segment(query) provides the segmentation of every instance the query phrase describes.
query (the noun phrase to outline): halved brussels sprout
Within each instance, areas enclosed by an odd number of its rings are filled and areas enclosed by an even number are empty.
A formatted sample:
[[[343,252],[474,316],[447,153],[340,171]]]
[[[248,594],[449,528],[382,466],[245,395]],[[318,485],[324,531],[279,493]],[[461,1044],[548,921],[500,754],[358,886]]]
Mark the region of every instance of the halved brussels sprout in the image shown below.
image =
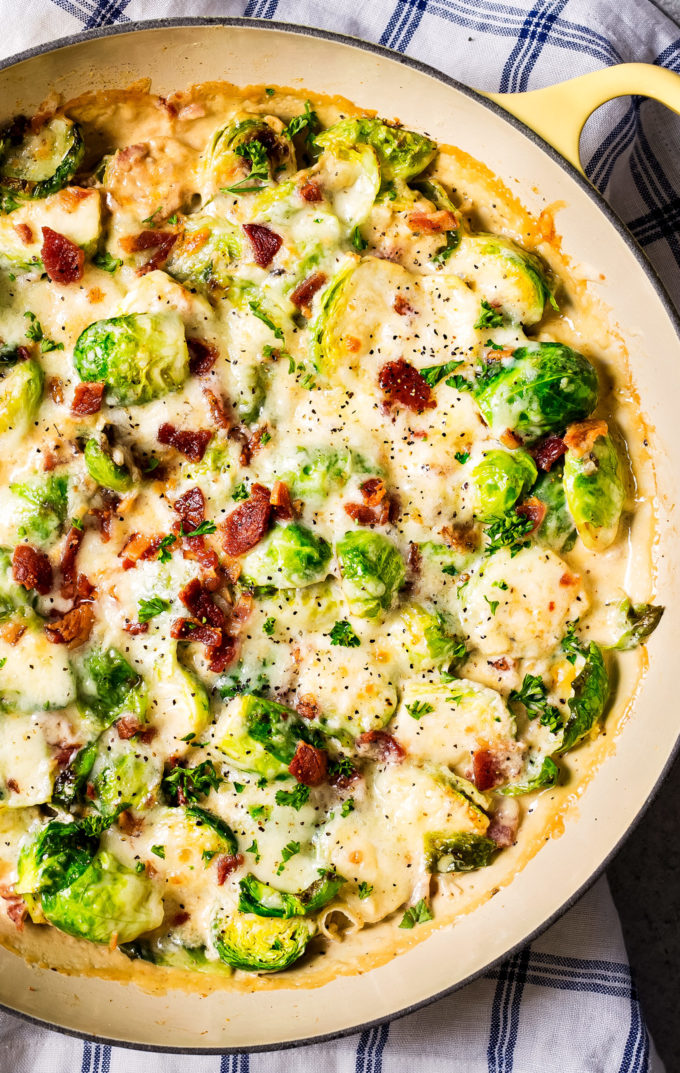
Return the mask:
[[[180,235],[165,266],[167,272],[181,282],[190,282],[197,286],[202,285],[210,291],[216,288],[227,288],[231,281],[230,271],[234,260],[240,255],[242,246],[239,231],[230,221],[198,213],[184,218]]]
[[[30,505],[21,514],[20,535],[28,534],[42,542],[48,542],[58,536],[66,517],[68,509],[68,492],[69,478],[64,475],[50,475],[46,477],[10,485],[10,491]]]
[[[163,904],[160,891],[146,874],[129,870],[109,852],[100,851],[93,858],[86,869],[67,885],[42,894],[40,899],[42,911],[49,922],[68,934],[94,942],[109,944],[113,938],[121,942],[128,942],[159,926],[163,919]]]
[[[304,740],[317,746],[324,744],[323,736],[318,729],[301,720],[297,712],[285,706],[252,694],[243,694],[231,699],[223,718],[219,721],[216,732],[218,748],[231,759],[235,766],[271,778],[288,773],[288,767],[294,755],[299,741]]]
[[[382,534],[369,530],[354,530],[346,533],[337,543],[336,551],[340,568],[342,587],[352,613],[362,618],[377,618],[390,609],[397,592],[404,584],[406,575],[403,560],[396,546]]]
[[[315,368],[322,373],[332,371],[339,363],[342,357],[338,350],[336,339],[336,322],[341,316],[344,310],[343,295],[347,283],[356,267],[356,261],[352,260],[341,267],[322,293],[320,309],[311,329],[309,345],[309,356]]]
[[[472,472],[472,478],[477,490],[477,516],[485,522],[506,514],[533,484],[537,477],[537,468],[531,455],[525,450],[519,449],[512,452],[500,450],[488,450]]]
[[[473,392],[485,419],[497,436],[509,430],[530,444],[545,434],[563,430],[572,422],[588,417],[597,403],[598,384],[596,371],[585,357],[564,344],[555,342],[531,343],[515,350],[508,364],[491,363],[487,375],[480,379]]]
[[[359,454],[349,448],[337,448],[327,447],[313,448],[299,447],[282,475],[294,498],[319,501],[325,500],[336,489],[344,486],[353,474],[367,474],[377,472],[377,468],[373,466]]]
[[[520,796],[541,789],[551,788],[557,784],[561,774],[559,766],[552,757],[534,753],[529,755],[526,762],[520,780],[496,788],[496,792],[506,796]]]
[[[665,610],[663,606],[644,603],[635,605],[631,603],[630,599],[626,598],[621,605],[621,614],[623,622],[621,634],[615,644],[611,645],[611,648],[624,651],[632,649],[646,642],[658,625]]]
[[[230,976],[233,971],[230,966],[219,960],[207,957],[205,947],[201,946],[187,947],[168,936],[160,935],[150,939],[138,940],[118,946],[121,952],[131,959],[141,959],[160,966],[202,973]]]
[[[151,797],[160,785],[163,772],[162,762],[151,750],[139,743],[114,739],[106,750],[102,751],[91,771],[91,775],[101,812],[107,815],[114,815],[123,808],[141,808],[147,798]]]
[[[14,366],[0,381],[0,437],[13,431],[18,438],[26,433],[36,417],[43,395],[44,373],[39,363],[32,358]]]
[[[272,585],[277,588],[300,588],[323,581],[326,577],[331,553],[330,545],[322,538],[300,523],[295,522],[285,525],[278,525],[249,553],[242,559],[242,578],[246,583],[261,586]]]
[[[183,321],[177,312],[160,313],[134,313],[95,322],[83,331],[76,342],[73,357],[75,368],[83,381],[105,381],[107,385],[107,402],[125,406],[146,403],[180,389],[189,375],[189,361]]]
[[[63,709],[75,700],[76,690],[65,646],[51,644],[44,632],[41,620],[36,617],[28,622],[27,627],[16,643],[12,644],[0,638],[0,657],[2,664],[0,675],[0,709],[28,712]],[[30,667],[34,673],[26,673]]]
[[[238,908],[241,912],[254,914],[263,917],[291,918],[297,916],[308,916],[318,911],[335,898],[337,894],[347,881],[334,871],[327,871],[306,889],[298,894],[292,894],[278,889],[260,881],[250,873],[239,882],[240,892]]]
[[[75,174],[84,156],[85,148],[80,127],[64,115],[56,115],[34,130],[24,117],[16,117],[0,134],[0,201],[4,212],[11,211],[16,201],[38,198],[44,198],[65,186]]]
[[[123,494],[131,490],[134,484],[133,476],[125,465],[114,462],[110,452],[109,446],[104,437],[99,438],[91,437],[86,443],[84,451],[84,460],[90,476],[101,486]]]
[[[541,474],[531,494],[546,505],[546,514],[535,535],[542,544],[560,553],[571,551],[578,535],[567,506],[563,478],[563,467],[559,465],[546,472]]]
[[[398,621],[399,632],[397,636],[401,638],[413,666],[419,670],[429,669],[438,666],[450,664],[454,659],[462,659],[466,652],[464,642],[448,631],[441,615],[433,614],[416,604],[409,604],[401,610]]]
[[[392,126],[377,118],[362,117],[342,120],[315,137],[317,144],[325,148],[329,147],[335,149],[340,146],[351,146],[363,143],[371,146],[377,155],[383,182],[399,179],[407,180],[419,174],[431,163],[438,151],[436,143],[425,136],[396,126]]]
[[[85,797],[88,777],[98,756],[98,741],[94,740],[79,750],[70,762],[57,775],[54,781],[52,796],[52,802],[68,809],[74,805],[82,803]]]
[[[602,551],[611,545],[616,538],[625,496],[622,471],[617,450],[609,434],[605,431],[597,437],[589,448],[583,452],[569,447],[565,457],[564,472],[564,485],[567,504],[579,534],[587,548],[593,551]]]
[[[17,865],[18,877],[16,887],[17,893],[24,895],[48,894],[70,885],[88,868],[99,847],[101,833],[110,821],[97,817],[76,822],[50,821],[36,833],[22,846]]]
[[[228,913],[218,912],[213,920],[212,929],[213,941],[221,959],[234,968],[247,971],[264,972],[278,971],[287,967],[302,956],[308,943],[316,932],[316,924],[311,920],[299,917],[284,919],[237,912]]]
[[[169,751],[177,754],[184,747],[179,743],[187,741],[187,735],[198,735],[211,723],[210,697],[204,685],[194,673],[180,662],[176,647],[168,645],[157,660],[151,681],[150,716],[158,725],[159,737]]]
[[[111,648],[94,648],[85,659],[79,693],[81,707],[85,713],[92,715],[102,729],[111,725],[118,716],[125,712],[135,715],[141,723],[144,719],[148,702],[147,688],[141,676],[117,649]]]
[[[428,570],[437,571],[450,576],[466,571],[478,555],[478,551],[473,549],[463,549],[432,541],[428,541],[417,544],[421,557],[421,562]]]
[[[497,844],[486,836],[471,832],[462,832],[453,834],[432,832],[425,835],[425,861],[428,872],[439,873],[466,872],[490,865],[493,856],[498,850]]]
[[[205,827],[218,836],[223,843],[225,851],[229,854],[234,855],[238,854],[238,841],[230,826],[218,816],[192,803],[186,809],[187,816],[193,820],[198,828]]]
[[[334,213],[349,230],[356,228],[367,219],[379,193],[381,181],[381,171],[375,150],[368,145],[351,145],[335,144],[326,148],[317,164],[324,192],[330,199]]]
[[[280,120],[273,116],[261,117],[248,116],[236,119],[214,133],[203,155],[202,167],[213,188],[220,188],[225,192],[240,194],[258,191],[270,181],[283,181],[296,171],[295,153],[292,141],[287,135]]]
[[[477,292],[495,307],[499,307],[511,322],[529,325],[537,323],[542,317],[546,300],[553,299],[547,279],[547,269],[538,256],[523,249],[511,240],[491,234],[469,234],[464,236],[455,255],[447,260],[449,269],[474,286]]]
[[[561,743],[557,752],[564,753],[580,742],[603,717],[609,694],[609,678],[600,648],[592,641],[584,651],[585,663],[573,683],[572,694],[568,701],[570,713],[565,723]]]

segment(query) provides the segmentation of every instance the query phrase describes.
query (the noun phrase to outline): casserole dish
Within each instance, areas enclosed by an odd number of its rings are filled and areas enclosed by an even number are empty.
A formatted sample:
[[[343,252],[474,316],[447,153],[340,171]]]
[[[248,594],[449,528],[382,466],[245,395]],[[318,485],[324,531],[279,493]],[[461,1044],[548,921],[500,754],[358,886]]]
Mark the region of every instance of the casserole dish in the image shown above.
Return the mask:
[[[518,189],[530,210],[539,213],[550,200],[566,203],[559,222],[568,255],[600,272],[598,286],[627,347],[644,409],[655,431],[652,447],[657,463],[657,590],[669,608],[642,691],[613,752],[581,798],[560,839],[551,840],[506,889],[449,930],[437,932],[405,954],[361,976],[342,976],[324,985],[322,993],[283,988],[269,993],[143,994],[131,983],[56,975],[21,963],[3,950],[7,965],[0,997],[8,1006],[66,1029],[131,1044],[202,1051],[279,1046],[353,1030],[417,1006],[471,978],[531,936],[571,902],[601,868],[650,795],[674,749],[676,734],[672,708],[673,683],[662,673],[670,647],[678,593],[671,552],[675,529],[673,472],[679,449],[674,415],[679,344],[667,302],[626,237],[583,184],[548,151],[470,93],[417,65],[400,63],[371,46],[361,47],[321,34],[303,39],[295,29],[235,21],[224,23],[155,24],[75,42],[16,62],[4,71],[4,113],[31,112],[53,88],[65,96],[104,86],[123,86],[148,75],[161,93],[183,83],[227,77],[238,84],[269,79],[350,97],[417,128],[426,125],[437,140],[456,143]],[[578,82],[579,107],[568,114],[584,119],[590,109],[629,86],[645,89],[646,70],[635,65],[631,70]],[[550,128],[550,117],[570,90],[561,87],[538,96],[540,129],[577,162],[578,123],[572,121],[563,141]],[[678,86],[661,71],[649,91],[670,101]],[[303,77],[300,72],[301,39],[305,41]]]

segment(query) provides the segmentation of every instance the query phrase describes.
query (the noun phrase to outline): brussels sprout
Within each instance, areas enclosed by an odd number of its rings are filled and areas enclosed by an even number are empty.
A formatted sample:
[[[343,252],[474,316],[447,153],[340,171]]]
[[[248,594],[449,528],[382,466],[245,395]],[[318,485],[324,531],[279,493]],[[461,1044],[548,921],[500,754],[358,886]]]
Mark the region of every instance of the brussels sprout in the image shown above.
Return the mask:
[[[43,395],[44,373],[38,362],[30,358],[13,367],[0,381],[0,436],[13,431],[18,436],[23,436],[32,424],[38,412]]]
[[[301,588],[324,580],[328,572],[328,565],[331,555],[331,548],[327,542],[299,523],[276,526],[242,561],[242,577],[245,583],[261,586],[272,585],[278,588]]]
[[[212,931],[214,944],[221,959],[236,969],[261,972],[277,971],[286,968],[301,957],[316,931],[316,924],[311,920],[299,917],[287,919],[264,917],[236,912],[228,913],[218,912],[213,920]]]
[[[478,506],[476,512],[478,517],[487,522],[506,514],[533,484],[537,476],[537,469],[533,459],[527,451],[520,449],[512,452],[497,450],[487,451],[472,472],[472,478],[476,486]]]
[[[190,804],[186,809],[187,816],[191,817],[198,827],[202,826],[217,834],[224,844],[225,851],[229,854],[234,855],[238,854],[238,841],[233,831],[226,822],[216,815],[194,804]]]
[[[309,448],[299,447],[283,477],[289,488],[293,497],[320,502],[326,499],[335,490],[344,486],[353,474],[363,474],[376,473],[377,469],[369,464],[362,456],[348,448]]]
[[[525,794],[541,789],[551,788],[557,784],[561,774],[559,766],[550,756],[546,756],[531,754],[525,765],[522,777],[519,781],[510,783],[504,786],[496,788],[495,792],[507,796],[517,796]]]
[[[227,220],[198,213],[185,218],[180,235],[165,266],[167,272],[181,282],[190,282],[197,286],[202,286],[211,291],[217,288],[228,288],[231,282],[230,270],[234,261],[241,253],[241,238],[237,227]]]
[[[327,148],[321,156],[318,166],[324,192],[331,202],[333,211],[340,221],[351,231],[366,221],[380,191],[381,171],[377,155],[374,149],[367,145],[349,146],[338,144]]]
[[[44,542],[50,541],[58,535],[68,513],[68,477],[50,475],[45,478],[27,482],[10,484],[10,489],[12,493],[26,501],[31,506],[22,515],[21,521],[23,531]]]
[[[402,558],[398,550],[386,537],[370,530],[354,530],[346,533],[337,544],[336,551],[340,567],[342,586],[352,613],[363,618],[376,618],[390,609],[395,595],[405,582],[405,570]]]
[[[146,686],[141,676],[133,668],[117,649],[112,647],[107,649],[94,649],[84,661],[85,678],[81,685],[81,704],[85,711],[92,714],[103,728],[108,726],[124,711],[134,714],[141,722],[144,718],[148,701]]]
[[[126,406],[145,403],[181,388],[189,374],[189,363],[183,321],[177,312],[159,313],[135,313],[95,322],[83,331],[76,342],[73,357],[75,368],[83,381],[105,381],[107,385],[107,402]]]
[[[579,353],[559,342],[531,343],[515,350],[509,364],[493,363],[485,376],[481,377],[473,391],[485,419],[497,436],[510,429],[527,444],[548,433],[562,430],[570,423],[587,417],[596,406],[598,389],[597,375],[589,361]]]
[[[162,765],[159,759],[147,749],[130,741],[122,741],[114,744],[104,751],[92,770],[92,779],[98,799],[98,806],[103,814],[109,815],[118,813],[122,808],[140,808],[160,785],[162,774]]]
[[[602,551],[611,545],[616,537],[625,496],[622,472],[617,451],[610,436],[606,432],[597,436],[589,450],[582,453],[570,447],[565,455],[564,474],[564,485],[567,504],[579,534],[587,548],[593,551]]]
[[[141,959],[160,966],[202,973],[230,976],[233,971],[230,966],[221,961],[208,958],[204,946],[187,947],[167,936],[158,936],[151,939],[143,939],[120,945],[118,949],[130,959]]]
[[[244,694],[231,700],[224,721],[219,727],[219,748],[240,768],[273,778],[281,774],[288,774],[288,767],[295,753],[298,742],[302,740],[318,747],[323,747],[325,740],[319,729],[300,719],[297,712],[285,706],[252,694]]]
[[[237,415],[240,421],[247,425],[252,424],[261,414],[266,397],[268,374],[267,368],[262,365],[250,364],[237,362],[231,365],[231,372],[234,379],[237,392],[234,402]]]
[[[29,617],[36,600],[35,591],[29,590],[14,582],[12,568],[12,548],[0,546],[0,622],[18,611],[25,617]]]
[[[22,621],[26,628],[16,643],[12,644],[0,638],[0,657],[2,664],[0,675],[0,709],[32,713],[40,710],[63,709],[75,700],[76,690],[69,663],[67,652],[64,647],[51,644],[43,630],[41,620],[36,617]]]
[[[75,174],[84,156],[85,148],[80,127],[71,120],[61,115],[55,115],[35,131],[24,117],[16,117],[0,134],[0,202],[5,213],[14,209],[16,201],[46,197],[65,186]]]
[[[203,155],[202,166],[213,186],[223,188],[223,192],[241,194],[259,191],[264,185],[273,180],[280,182],[294,173],[296,169],[295,153],[292,141],[286,134],[280,121],[273,117],[251,117],[239,118],[216,131]]]
[[[100,851],[91,861],[86,869],[67,885],[41,894],[41,909],[48,921],[60,930],[76,937],[99,943],[109,944],[115,936],[116,941],[129,942],[141,934],[159,926],[163,918],[163,904],[160,892],[146,875],[128,869],[108,852]]]
[[[126,466],[114,462],[104,437],[100,438],[91,437],[86,443],[84,451],[84,458],[87,469],[91,477],[101,486],[123,494],[131,490],[134,484],[132,475]]]
[[[176,753],[181,750],[180,742],[186,742],[189,734],[198,735],[211,721],[210,698],[204,685],[196,675],[181,663],[175,646],[168,646],[154,667],[151,705],[154,721],[159,723],[159,732],[164,738],[168,750]]]
[[[568,701],[570,712],[564,726],[561,743],[557,752],[562,754],[580,742],[603,717],[609,694],[609,679],[600,648],[592,641],[584,651],[585,663],[573,683],[572,694]]]
[[[450,835],[445,833],[429,833],[425,835],[425,860],[427,871],[435,873],[467,872],[489,865],[493,856],[499,850],[497,845],[491,838],[472,832],[462,832]]]
[[[438,571],[449,576],[453,576],[466,570],[472,563],[478,555],[478,551],[473,549],[466,550],[431,541],[427,541],[418,544],[418,548],[421,558],[422,565],[434,571]]]
[[[535,535],[540,542],[557,552],[569,552],[573,547],[577,537],[577,532],[567,506],[563,480],[563,469],[561,465],[553,468],[548,472],[542,473],[531,493],[546,505],[546,514]]]
[[[340,268],[323,292],[319,312],[312,326],[309,344],[309,356],[317,371],[330,372],[342,361],[343,355],[336,341],[336,325],[344,311],[344,293],[348,282],[356,267],[356,261],[351,261]]]
[[[431,613],[419,606],[414,604],[406,606],[401,610],[398,623],[401,628],[404,646],[414,667],[420,670],[448,664],[454,660],[463,658],[466,654],[465,643],[447,631],[441,615]]]
[[[464,237],[455,256],[448,260],[449,268],[467,282],[474,285],[476,290],[488,301],[500,307],[512,322],[530,325],[539,321],[542,316],[546,300],[554,301],[547,279],[547,269],[539,257],[524,250],[509,239],[490,234],[473,234]]]
[[[431,163],[438,151],[436,143],[425,136],[396,126],[391,126],[377,118],[360,117],[362,118],[342,120],[326,130],[316,137],[317,145],[334,149],[340,146],[349,146],[364,143],[370,145],[376,152],[380,165],[383,182],[399,179],[407,180],[419,174]]]
[[[98,755],[98,741],[93,741],[79,750],[73,758],[67,765],[55,778],[51,801],[66,808],[83,803],[85,799],[87,781]]]
[[[240,893],[238,907],[241,912],[254,914],[263,917],[289,918],[297,916],[308,916],[318,911],[335,898],[338,892],[347,881],[334,871],[328,871],[298,895],[279,890],[258,880],[254,875],[249,874],[240,881]]]
[[[96,816],[77,822],[65,822],[53,820],[47,824],[22,847],[18,861],[18,878],[16,886],[17,893],[36,895],[53,892],[70,885],[88,868],[98,849],[102,831],[111,821]]]
[[[663,606],[647,604],[641,604],[633,605],[627,597],[621,604],[621,613],[623,621],[622,632],[616,643],[608,647],[624,651],[632,649],[646,642],[658,625],[665,610]]]

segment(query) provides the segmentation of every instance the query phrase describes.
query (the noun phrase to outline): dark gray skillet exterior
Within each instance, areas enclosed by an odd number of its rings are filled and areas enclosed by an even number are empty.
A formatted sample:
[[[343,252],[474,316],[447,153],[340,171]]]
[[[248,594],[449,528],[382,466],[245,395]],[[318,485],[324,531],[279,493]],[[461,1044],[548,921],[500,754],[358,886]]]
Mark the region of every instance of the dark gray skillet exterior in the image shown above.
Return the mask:
[[[553,148],[523,123],[481,94],[426,64],[379,45],[321,29],[275,21],[237,17],[214,18],[184,17],[126,23],[72,35],[22,52],[0,62],[0,70],[5,70],[20,62],[74,44],[111,36],[157,29],[172,29],[176,27],[235,26],[287,32],[335,42],[382,56],[433,78],[475,100],[529,138],[562,167],[590,198],[623,240],[650,281],[680,339],[680,316],[655,270],[628,230],[595,188]],[[33,1024],[96,1043],[145,1051],[200,1055],[262,1052],[324,1042],[354,1034],[413,1013],[467,985],[520,950],[542,933],[578,901],[602,874],[646,811],[659,790],[680,750],[680,733],[654,789],[626,833],[580,888],[553,914],[519,943],[507,949],[501,956],[461,981],[419,1002],[404,1008],[389,1016],[361,1023],[344,1030],[283,1043],[275,1048],[265,1045],[236,1048],[201,1048],[157,1047],[78,1032],[31,1016],[0,1004],[0,1009]]]

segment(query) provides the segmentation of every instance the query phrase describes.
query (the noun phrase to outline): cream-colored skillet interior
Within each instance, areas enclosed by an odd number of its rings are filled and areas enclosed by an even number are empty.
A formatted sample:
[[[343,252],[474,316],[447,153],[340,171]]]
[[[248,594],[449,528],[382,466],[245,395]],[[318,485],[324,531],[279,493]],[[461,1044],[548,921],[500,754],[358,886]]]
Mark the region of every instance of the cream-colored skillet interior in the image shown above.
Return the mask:
[[[54,564],[55,586],[37,605],[54,632],[68,607],[92,606],[94,622],[83,644],[56,645],[34,620],[13,645],[10,631],[2,647],[21,711],[7,713],[3,752],[6,908],[15,916],[16,853],[49,818],[45,807],[68,752],[90,740],[93,716],[82,717],[92,653],[117,648],[139,676],[102,736],[79,814],[135,801],[102,835],[100,850],[129,870],[139,913],[98,946],[60,937],[45,926],[6,927],[7,943],[57,967],[168,983],[181,973],[129,959],[114,947],[136,931],[140,912],[153,934],[142,952],[183,965],[190,949],[202,987],[313,984],[385,959],[496,892],[561,824],[607,745],[640,677],[640,654],[606,656],[608,666],[623,668],[601,734],[560,762],[560,785],[515,799],[492,792],[525,779],[559,744],[509,696],[531,673],[545,681],[547,702],[566,718],[574,681],[586,662],[560,645],[575,620],[581,644],[613,645],[621,636],[626,595],[636,604],[650,597],[651,510],[640,495],[653,486],[643,429],[622,346],[561,257],[550,214],[533,221],[484,167],[454,149],[444,149],[427,169],[453,201],[449,211],[413,182],[410,194],[368,145],[335,146],[303,172],[282,153],[259,193],[241,158],[214,148],[215,131],[257,115],[279,139],[288,120],[302,113],[309,96],[210,84],[162,101],[141,90],[87,97],[63,108],[83,129],[87,154],[73,185],[97,168],[82,197],[67,190],[21,206],[1,221],[16,264],[8,266],[2,336],[27,347],[46,375],[46,390],[32,427],[10,430],[3,480],[2,543],[41,546]],[[445,381],[526,345],[527,340],[571,345],[593,363],[600,379],[595,419],[607,422],[618,455],[624,497],[622,518],[609,536],[556,551],[538,535],[521,535],[531,546],[485,554],[491,521],[480,500],[481,465],[490,452],[522,450],[504,422],[489,429],[469,393]],[[227,974],[214,921],[233,918],[246,874],[292,894],[319,883],[319,869],[347,880],[324,910],[285,923],[313,935],[303,961],[280,977]],[[135,314],[173,351],[160,398],[121,406],[109,382],[102,409],[90,417],[73,416],[75,342],[94,321]],[[250,703],[237,688],[283,703],[327,739],[331,769],[345,753],[363,777],[326,781],[306,792],[286,771],[288,765],[244,738]],[[191,767],[208,760],[223,781],[197,804],[230,825],[242,860],[224,877],[230,846],[158,784],[176,761]],[[431,874],[433,834],[508,837],[513,843],[475,871]],[[236,656],[218,672],[208,669],[216,653],[189,638],[202,619],[180,596],[196,577],[222,613]],[[39,256],[43,225],[69,237],[87,252],[82,280],[61,285],[41,277],[30,258]],[[542,255],[559,310],[537,304],[521,273],[475,236],[484,231]],[[256,483],[274,491],[275,527],[245,556],[230,541],[245,525],[226,522]],[[384,555],[376,574],[386,594],[351,582],[346,536],[351,530]],[[59,568],[72,517],[84,526],[76,566],[97,591],[61,597]],[[117,503],[101,493],[83,449],[90,439],[132,478]],[[179,535],[163,549],[144,542],[201,524],[172,505],[196,486],[204,497],[209,530],[198,549]],[[67,510],[57,524],[36,514],[25,486],[68,475]],[[416,404],[400,396],[400,361],[420,370],[457,362]],[[254,222],[283,241],[264,266],[256,265],[257,243],[241,226]],[[310,98],[324,128],[357,112],[346,102]],[[281,528],[291,524],[307,530],[306,549],[277,554]],[[484,783],[474,754],[491,756],[496,771],[486,800],[469,782]],[[24,695],[32,662],[49,690],[34,701]],[[142,788],[120,782],[123,764],[146,767]],[[570,440],[573,465],[593,448],[587,432]],[[186,337],[194,361],[218,355],[210,368],[187,377]],[[159,428],[212,434],[159,444]],[[176,238],[153,272],[146,265],[168,233]],[[295,304],[290,295],[310,278],[319,285]],[[453,253],[440,255],[458,226],[465,236]],[[179,618],[191,620],[178,644],[170,637]],[[126,631],[152,608],[146,632]],[[454,638],[465,641],[468,655],[454,659]],[[106,541],[98,520],[113,505]]]

